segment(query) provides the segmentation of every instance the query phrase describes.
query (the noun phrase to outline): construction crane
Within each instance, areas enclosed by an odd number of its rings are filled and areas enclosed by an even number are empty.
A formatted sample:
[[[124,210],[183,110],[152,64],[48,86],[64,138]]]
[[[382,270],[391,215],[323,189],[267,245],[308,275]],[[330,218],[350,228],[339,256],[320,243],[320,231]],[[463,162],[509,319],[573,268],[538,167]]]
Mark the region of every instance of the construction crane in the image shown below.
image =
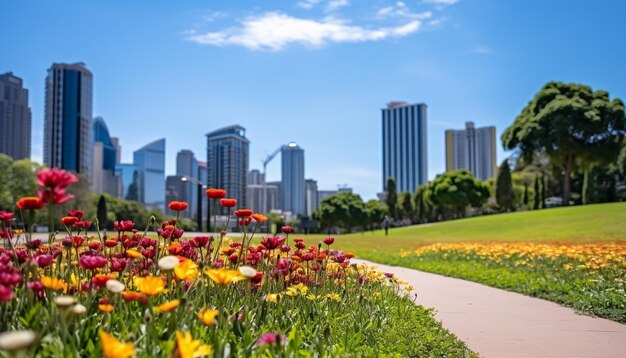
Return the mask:
[[[263,191],[262,208],[266,213],[270,210],[267,206],[267,196],[266,173],[266,168],[269,163],[280,153],[287,147],[294,148],[292,147],[297,147],[297,143],[291,142],[288,144],[279,146],[276,150],[267,156],[265,160],[262,160],[263,166],[263,173],[262,177],[263,183]]]

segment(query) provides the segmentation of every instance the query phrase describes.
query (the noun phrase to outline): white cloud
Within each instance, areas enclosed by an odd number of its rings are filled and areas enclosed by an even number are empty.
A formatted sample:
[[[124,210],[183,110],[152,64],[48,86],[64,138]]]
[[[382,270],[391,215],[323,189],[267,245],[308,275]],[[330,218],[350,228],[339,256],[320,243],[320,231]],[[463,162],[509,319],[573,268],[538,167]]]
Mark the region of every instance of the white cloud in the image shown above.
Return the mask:
[[[460,0],[424,0],[425,3],[427,3],[439,5],[452,5],[458,2]]]
[[[310,9],[317,5],[317,4],[321,2],[321,0],[305,0],[297,3],[297,7],[298,6],[305,9]]]
[[[379,9],[376,14],[378,18],[384,19],[385,18],[406,18],[416,20],[420,20],[427,19],[432,17],[432,12],[428,11],[424,12],[412,12],[407,6],[404,2],[397,2],[396,4]]]
[[[195,43],[219,46],[227,46],[232,45],[245,47],[252,50],[263,50],[278,51],[291,44],[302,44],[315,47],[320,47],[328,43],[336,43],[378,41],[390,38],[407,36],[419,30],[421,26],[421,21],[415,19],[397,27],[384,27],[371,29],[355,25],[350,25],[337,19],[327,18],[320,20],[297,18],[278,12],[269,12],[258,16],[248,17],[238,26],[219,31],[200,34],[193,32],[188,34],[187,39]]]
[[[334,11],[342,7],[348,6],[350,4],[349,1],[350,0],[330,0],[328,4],[326,10],[329,11]]]
[[[492,51],[489,47],[483,46],[476,46],[471,49],[472,54],[473,53],[478,54],[488,54],[492,53]]]

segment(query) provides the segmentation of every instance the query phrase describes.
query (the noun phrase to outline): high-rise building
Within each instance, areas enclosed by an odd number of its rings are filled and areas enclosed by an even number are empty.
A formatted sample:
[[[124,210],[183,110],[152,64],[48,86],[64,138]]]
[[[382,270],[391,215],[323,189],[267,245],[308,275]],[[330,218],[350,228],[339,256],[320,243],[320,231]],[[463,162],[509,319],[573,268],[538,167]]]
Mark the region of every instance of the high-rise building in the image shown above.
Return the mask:
[[[122,163],[116,165],[115,171],[115,175],[120,179],[118,183],[118,197],[126,200],[130,200],[139,201],[139,173],[137,168],[134,164]]]
[[[198,180],[206,186],[208,181],[208,169],[207,164],[206,162],[198,161]],[[203,192],[203,195],[201,195],[202,199],[202,207],[207,209],[208,205],[208,198]],[[205,209],[203,211],[203,220],[207,220],[207,216],[208,214]]]
[[[411,104],[404,102],[390,102],[382,111],[383,173],[383,191],[385,188],[387,179],[391,177],[396,181],[397,192],[415,192],[418,186],[427,184],[428,180],[427,165],[427,133],[426,129],[427,119],[427,107],[425,103]]]
[[[266,214],[273,210],[279,210],[278,198],[278,194],[279,186],[275,184],[268,183],[266,184],[267,202],[267,208],[263,208],[263,198],[264,184],[249,184],[246,186],[247,192],[247,207],[255,212]]]
[[[481,180],[486,180],[493,177],[497,169],[496,156],[496,147],[495,126],[476,128],[473,122],[466,122],[466,130],[446,130],[445,134],[446,144],[446,171],[451,171],[459,169],[465,169],[469,171],[477,178]]]
[[[306,216],[310,218],[313,214],[318,208],[318,190],[317,181],[312,179],[307,179],[305,182],[305,198],[306,212]]]
[[[164,137],[146,145],[134,152],[134,165],[136,166],[138,174],[138,201],[150,208],[157,208],[164,212],[165,210],[165,148],[166,142]]]
[[[285,146],[281,152],[281,188],[282,210],[293,214],[297,216],[302,216],[306,215],[305,198],[305,178],[304,155],[304,150],[295,143],[292,142]]]
[[[92,127],[92,74],[83,63],[67,64],[59,64],[55,63],[48,71],[46,79],[44,141],[44,164],[50,167],[57,167],[79,173],[90,174],[92,137],[91,133]]]
[[[184,201],[180,198],[188,197],[190,195],[190,191],[189,191],[192,187],[188,185],[189,183],[182,180],[183,176],[177,175],[173,176],[167,176],[165,186],[165,200],[167,204],[173,201]],[[168,208],[166,208],[165,215],[171,216],[175,216],[177,213],[172,211]],[[181,216],[186,212],[187,212],[191,209],[191,205],[187,210],[181,212]],[[195,187],[196,185],[192,186]]]
[[[263,184],[265,176],[263,172],[262,174],[259,169],[252,169],[248,174],[248,179],[247,183],[252,185]]]
[[[14,76],[12,72],[8,72],[0,75],[0,153],[6,154],[16,160],[21,159],[30,159],[31,147],[31,131],[32,119],[31,110],[28,104],[28,90],[23,87],[23,83],[21,78]]]
[[[95,117],[93,123],[93,141],[92,154],[91,177],[90,187],[93,192],[101,194],[107,193],[113,196],[118,196],[119,192],[119,183],[120,177],[116,175],[116,168],[119,156],[118,151],[119,147],[117,138],[111,138],[105,122],[101,117]]]
[[[182,179],[182,177],[190,177],[199,181],[199,169],[198,162],[193,152],[189,150],[182,150],[177,153],[176,168],[176,175]],[[182,183],[185,185],[184,196],[174,200],[189,202],[189,208],[181,213],[182,216],[188,218],[196,218],[197,204],[197,195],[198,185],[192,180],[188,180]]]
[[[207,165],[208,187],[213,188],[220,188],[226,190],[227,196],[238,200],[238,207],[242,208],[247,206],[246,194],[246,190],[249,156],[249,141],[245,136],[245,128],[239,125],[234,125],[216,130],[207,134]]]

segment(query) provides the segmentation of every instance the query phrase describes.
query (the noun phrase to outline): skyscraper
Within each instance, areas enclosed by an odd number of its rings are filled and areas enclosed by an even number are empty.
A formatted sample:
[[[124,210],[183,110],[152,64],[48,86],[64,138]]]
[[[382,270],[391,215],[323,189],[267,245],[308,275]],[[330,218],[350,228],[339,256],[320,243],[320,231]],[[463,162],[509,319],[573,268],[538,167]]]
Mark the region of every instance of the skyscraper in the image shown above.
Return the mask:
[[[281,150],[281,188],[282,210],[286,211],[298,216],[302,216],[306,215],[305,198],[305,179],[304,156],[304,150],[295,143],[291,142]]]
[[[29,159],[31,151],[31,131],[32,119],[31,110],[28,104],[28,90],[23,87],[23,83],[21,78],[15,76],[10,72],[0,75],[0,152],[8,155],[14,159]]]
[[[427,165],[427,133],[426,129],[427,119],[427,107],[425,103],[411,104],[404,102],[390,102],[382,111],[383,173],[383,190],[385,190],[386,182],[389,177],[394,178],[398,192],[415,192],[418,186],[427,184],[428,180]]]
[[[139,173],[136,166],[134,164],[122,163],[116,165],[115,172],[116,176],[120,178],[118,190],[118,197],[126,200],[130,200],[139,201]]]
[[[182,177],[190,177],[199,181],[199,169],[198,162],[193,152],[189,150],[182,150],[177,153],[176,168],[176,175],[182,179]],[[189,208],[181,213],[182,216],[188,218],[196,218],[197,202],[197,194],[198,186],[191,179],[186,182],[183,182],[185,189],[182,196],[174,200],[184,201],[189,203]]]
[[[134,152],[134,164],[137,169],[138,177],[137,183],[138,195],[138,201],[150,208],[157,208],[164,212],[165,208],[165,138],[162,138],[146,145]]]
[[[245,128],[239,125],[233,125],[213,131],[207,134],[207,164],[208,188],[220,188],[226,190],[227,196],[238,200],[238,208],[246,207],[247,203],[246,198],[246,188],[249,158],[249,141],[245,136]]]
[[[262,173],[257,169],[252,169],[248,174],[248,184],[254,185],[261,184],[264,182],[264,173]]]
[[[48,71],[46,79],[44,141],[44,164],[50,167],[57,167],[79,173],[90,174],[92,135],[92,74],[83,63],[67,64],[59,64],[55,63]]]
[[[312,179],[307,179],[305,182],[305,194],[306,216],[311,218],[313,214],[318,208],[318,190],[317,181]]]
[[[118,149],[117,138],[111,138],[105,122],[101,117],[95,117],[93,123],[93,136],[92,159],[90,188],[93,192],[101,194],[106,193],[117,197],[120,177],[116,176],[116,166],[119,156]]]
[[[208,169],[207,164],[206,162],[198,161],[198,180],[205,185],[207,184],[208,180]],[[208,198],[204,193],[201,195],[202,199],[202,207],[207,209],[208,205]],[[203,211],[203,220],[207,220],[207,216],[208,214],[205,209]]]
[[[466,130],[446,130],[445,134],[446,144],[446,171],[451,171],[459,169],[467,169],[477,178],[481,180],[486,180],[495,176],[496,167],[496,149],[495,126],[476,128],[473,122],[466,122]]]

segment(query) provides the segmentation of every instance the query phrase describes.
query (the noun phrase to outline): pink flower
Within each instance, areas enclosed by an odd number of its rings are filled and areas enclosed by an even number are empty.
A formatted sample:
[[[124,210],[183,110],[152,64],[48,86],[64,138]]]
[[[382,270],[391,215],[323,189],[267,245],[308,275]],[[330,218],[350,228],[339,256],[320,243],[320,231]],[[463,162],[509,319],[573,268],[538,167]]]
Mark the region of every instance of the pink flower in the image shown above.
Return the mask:
[[[70,216],[78,218],[79,220],[83,218],[84,213],[82,210],[74,209],[69,210],[67,217],[68,216]]]
[[[135,225],[133,221],[129,220],[123,220],[121,221],[115,221],[113,226],[116,231],[131,231],[134,227]]]
[[[268,332],[264,334],[257,340],[256,345],[258,346],[276,344],[283,345],[286,341],[286,336],[282,334],[278,334],[270,332]]]
[[[77,177],[73,174],[67,171],[57,168],[50,169],[46,169],[40,170],[37,174],[37,179],[40,186],[52,189],[56,188],[61,189],[65,188],[69,185],[78,181]]]
[[[282,237],[265,237],[262,241],[261,243],[266,249],[271,250],[278,248],[285,242],[286,238]]]
[[[0,301],[11,301],[13,298],[13,292],[11,288],[1,285],[0,286]]]
[[[293,231],[293,227],[291,226],[283,226],[282,228],[282,232],[286,234],[292,233]]]
[[[37,192],[37,193],[44,203],[61,204],[65,202],[74,197],[74,195],[67,193],[65,189],[59,188],[51,188],[46,190],[40,189]]]
[[[328,237],[323,240],[323,241],[326,245],[330,245],[334,243],[335,239],[332,237]]]
[[[100,256],[92,256],[84,255],[80,257],[79,262],[79,266],[84,269],[94,270],[97,268],[101,268],[105,266],[107,262],[107,258]]]
[[[9,222],[14,220],[14,214],[10,212],[4,211],[0,211],[0,221],[5,222]]]
[[[54,259],[54,257],[50,255],[44,254],[42,254],[35,257],[35,261],[40,268],[44,268],[49,266],[53,263]]]

